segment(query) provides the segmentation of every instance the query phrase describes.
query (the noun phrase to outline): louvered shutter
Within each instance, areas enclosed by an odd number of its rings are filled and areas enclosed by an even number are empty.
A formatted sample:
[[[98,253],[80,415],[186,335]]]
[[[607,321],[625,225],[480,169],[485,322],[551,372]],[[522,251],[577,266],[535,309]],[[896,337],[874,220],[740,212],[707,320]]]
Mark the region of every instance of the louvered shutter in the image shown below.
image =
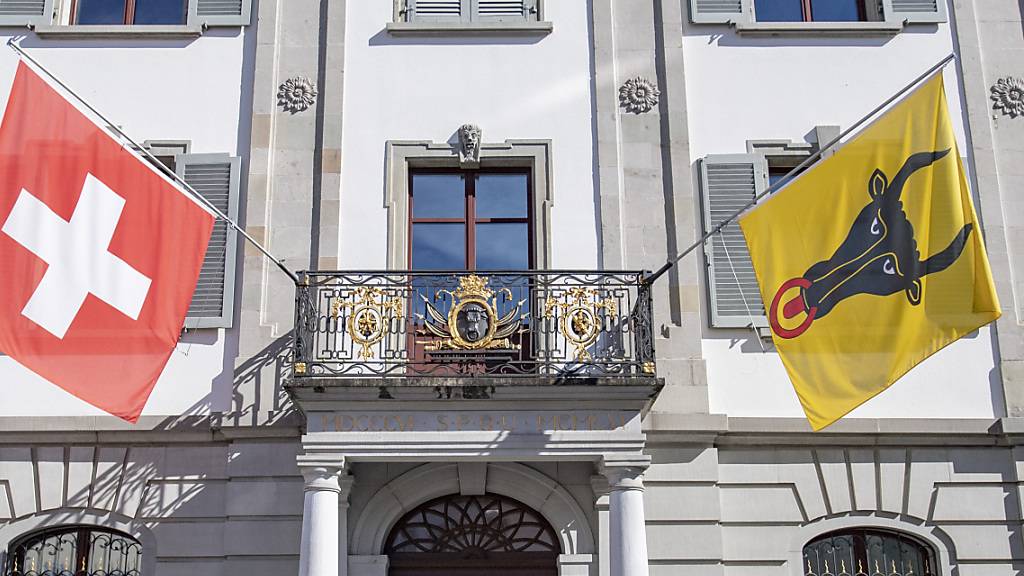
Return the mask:
[[[746,22],[750,20],[751,8],[751,0],[689,0],[691,21],[695,23],[713,23]]]
[[[7,26],[44,25],[50,24],[53,12],[53,0],[0,0],[0,25]]]
[[[449,22],[468,21],[470,12],[470,0],[408,0],[407,9],[407,20],[417,22]]]
[[[190,23],[211,26],[242,26],[250,24],[250,17],[252,0],[190,0]]]
[[[747,247],[738,223],[732,222],[705,244],[707,264],[707,283],[710,301],[711,323],[713,327],[767,326],[764,309]],[[759,193],[765,189],[767,172],[764,158],[758,155],[743,154],[739,155],[709,155],[700,162],[700,171],[704,230],[708,231],[749,202]]]
[[[536,0],[473,0],[473,18],[480,21],[518,21],[537,20],[537,13]]]
[[[913,23],[934,23],[946,21],[946,0],[883,0],[882,4],[885,20],[889,21]]]
[[[186,328],[226,328],[231,326],[234,300],[234,277],[237,235],[222,219],[216,219],[215,224],[196,288],[186,319]],[[239,199],[240,159],[224,154],[183,154],[176,157],[177,173],[200,194],[237,223]]]

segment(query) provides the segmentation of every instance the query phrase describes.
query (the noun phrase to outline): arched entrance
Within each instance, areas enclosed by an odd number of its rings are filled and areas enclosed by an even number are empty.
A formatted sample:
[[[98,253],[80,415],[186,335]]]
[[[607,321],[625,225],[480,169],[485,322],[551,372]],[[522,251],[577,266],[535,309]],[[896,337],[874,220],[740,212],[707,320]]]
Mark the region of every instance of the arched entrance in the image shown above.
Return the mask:
[[[555,576],[560,549],[558,536],[552,527],[540,514],[517,500],[496,494],[474,495],[453,494],[428,501],[405,514],[393,527],[386,540],[384,551],[389,558],[389,576],[435,576],[446,575],[469,576],[481,575],[494,576]]]

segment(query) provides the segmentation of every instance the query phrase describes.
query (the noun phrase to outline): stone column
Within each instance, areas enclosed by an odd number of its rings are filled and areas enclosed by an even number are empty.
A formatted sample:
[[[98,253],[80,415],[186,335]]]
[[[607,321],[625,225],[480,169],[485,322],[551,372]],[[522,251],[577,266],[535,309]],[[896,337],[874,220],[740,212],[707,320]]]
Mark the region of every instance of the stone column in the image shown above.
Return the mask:
[[[301,469],[305,480],[299,567],[299,576],[339,576],[339,496],[341,489],[339,482],[340,467],[310,467]]]
[[[642,475],[649,465],[649,457],[642,456],[623,461],[605,461],[602,465],[602,473],[608,481],[609,497],[609,528],[610,576],[648,576],[648,559],[646,541],[646,530],[644,512]]]

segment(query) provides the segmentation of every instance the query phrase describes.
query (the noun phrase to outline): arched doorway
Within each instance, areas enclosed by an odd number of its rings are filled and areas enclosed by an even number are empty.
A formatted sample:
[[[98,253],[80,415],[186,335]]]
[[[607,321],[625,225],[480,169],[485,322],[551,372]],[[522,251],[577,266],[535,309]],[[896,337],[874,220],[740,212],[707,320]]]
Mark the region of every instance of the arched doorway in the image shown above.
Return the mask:
[[[493,576],[555,576],[557,572],[557,558],[560,552],[559,539],[551,525],[538,513],[517,500],[493,494],[474,496],[454,494],[431,500],[406,513],[390,531],[383,551],[389,558],[389,576],[436,576],[445,575],[468,576],[482,575]]]

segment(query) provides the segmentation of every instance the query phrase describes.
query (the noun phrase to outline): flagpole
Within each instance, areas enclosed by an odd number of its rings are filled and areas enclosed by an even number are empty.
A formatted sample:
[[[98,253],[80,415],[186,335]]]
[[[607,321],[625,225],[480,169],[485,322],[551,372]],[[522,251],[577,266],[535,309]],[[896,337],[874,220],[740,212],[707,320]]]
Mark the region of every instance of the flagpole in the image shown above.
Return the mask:
[[[200,194],[186,181],[154,156],[143,146],[138,143],[40,63],[17,45],[13,36],[7,42],[8,46],[44,73],[63,89],[76,98],[79,102],[107,124],[109,128],[133,145],[137,151],[141,152],[156,168],[183,188],[204,206],[229,225],[268,258],[296,284],[300,283],[298,276],[284,265],[282,261],[273,256],[269,251],[215,205]]]
[[[744,212],[754,205],[762,198],[776,191],[792,180],[795,175],[821,157],[824,152],[828,150],[877,114],[955,58],[955,54],[951,53],[912,81],[830,141],[824,145],[819,145],[816,151],[792,169],[776,182],[757,195],[742,207],[727,217],[702,236],[682,252],[671,258],[660,268],[644,278],[644,283],[650,285],[665,273],[681,259],[705,243]]]

